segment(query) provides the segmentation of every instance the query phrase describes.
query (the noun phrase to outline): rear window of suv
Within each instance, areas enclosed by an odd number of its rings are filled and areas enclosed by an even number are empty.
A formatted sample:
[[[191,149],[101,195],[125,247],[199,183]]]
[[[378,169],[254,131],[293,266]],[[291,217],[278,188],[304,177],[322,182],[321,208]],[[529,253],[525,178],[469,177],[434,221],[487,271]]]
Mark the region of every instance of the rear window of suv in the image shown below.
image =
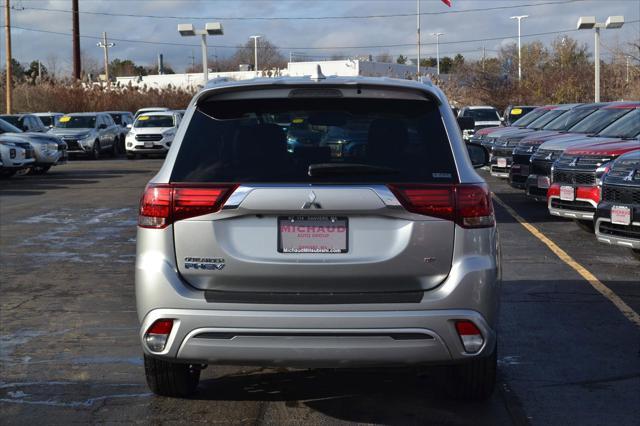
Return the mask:
[[[171,176],[171,182],[332,183],[389,183],[393,182],[440,183],[457,182],[457,173],[450,145],[438,107],[433,101],[380,99],[327,98],[270,99],[213,101],[197,106],[181,143]]]

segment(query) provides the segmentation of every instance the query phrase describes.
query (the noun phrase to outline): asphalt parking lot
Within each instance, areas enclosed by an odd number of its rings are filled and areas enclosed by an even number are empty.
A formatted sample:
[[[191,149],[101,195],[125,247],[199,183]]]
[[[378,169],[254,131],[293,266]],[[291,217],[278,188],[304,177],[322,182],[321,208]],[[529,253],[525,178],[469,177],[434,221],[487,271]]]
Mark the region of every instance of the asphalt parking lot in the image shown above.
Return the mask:
[[[485,404],[469,404],[445,399],[436,379],[437,371],[393,370],[296,370],[229,367],[205,369],[198,393],[192,400],[174,400],[150,395],[145,383],[137,332],[133,283],[137,202],[144,185],[160,166],[162,160],[76,161],[54,169],[46,176],[20,176],[0,182],[0,424],[143,423],[326,424],[349,423],[477,425],[528,424],[598,425],[602,424],[637,425],[640,414],[640,324],[633,321],[640,309],[640,263],[625,249],[603,245],[569,221],[547,215],[545,206],[529,200],[502,181],[488,178],[493,191],[504,204],[596,278],[597,282],[589,282],[524,226],[501,204],[496,203],[503,259],[503,289],[500,324],[498,392]]]

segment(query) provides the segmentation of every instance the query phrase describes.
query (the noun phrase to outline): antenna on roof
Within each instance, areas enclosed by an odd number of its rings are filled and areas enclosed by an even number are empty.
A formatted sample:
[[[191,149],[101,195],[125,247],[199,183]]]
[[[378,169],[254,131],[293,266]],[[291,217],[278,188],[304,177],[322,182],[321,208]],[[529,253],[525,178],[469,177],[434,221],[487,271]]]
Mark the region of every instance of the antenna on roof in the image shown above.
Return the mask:
[[[315,74],[312,74],[310,78],[311,78],[311,80],[317,81],[326,79],[326,77],[322,72],[321,67],[318,63],[316,66],[316,70]]]

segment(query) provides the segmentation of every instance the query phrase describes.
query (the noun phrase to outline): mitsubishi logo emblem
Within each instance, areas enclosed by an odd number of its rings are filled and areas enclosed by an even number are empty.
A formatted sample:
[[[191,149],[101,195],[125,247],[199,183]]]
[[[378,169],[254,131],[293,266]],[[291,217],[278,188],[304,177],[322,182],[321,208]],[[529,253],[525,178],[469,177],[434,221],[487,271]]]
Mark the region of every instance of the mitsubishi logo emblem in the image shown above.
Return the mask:
[[[577,157],[573,159],[569,164],[569,166],[574,167],[576,167],[579,160],[579,157]]]
[[[529,153],[533,153],[534,149],[534,146],[530,146],[527,151]]]
[[[638,170],[634,169],[630,171],[628,175],[623,178],[623,181],[633,181],[635,175],[637,171]]]
[[[551,154],[550,152],[545,158],[545,160],[552,160],[553,156],[552,152]]]
[[[308,196],[308,200],[303,204],[302,209],[322,209],[322,207],[320,203],[316,202],[317,197],[314,191],[311,191]]]

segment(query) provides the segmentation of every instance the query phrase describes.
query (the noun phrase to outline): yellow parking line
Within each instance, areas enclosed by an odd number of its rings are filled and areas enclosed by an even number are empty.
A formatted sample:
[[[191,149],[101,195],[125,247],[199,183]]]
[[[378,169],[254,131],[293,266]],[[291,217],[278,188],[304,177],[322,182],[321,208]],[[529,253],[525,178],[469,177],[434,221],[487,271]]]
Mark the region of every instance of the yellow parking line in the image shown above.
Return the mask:
[[[637,326],[640,327],[640,315],[622,300],[618,295],[605,285],[589,271],[575,260],[556,244],[542,233],[534,226],[529,223],[512,208],[509,206],[496,195],[492,194],[495,201],[500,205],[515,219],[526,229],[544,244],[565,263],[572,268],[596,290],[614,304],[623,315]]]

